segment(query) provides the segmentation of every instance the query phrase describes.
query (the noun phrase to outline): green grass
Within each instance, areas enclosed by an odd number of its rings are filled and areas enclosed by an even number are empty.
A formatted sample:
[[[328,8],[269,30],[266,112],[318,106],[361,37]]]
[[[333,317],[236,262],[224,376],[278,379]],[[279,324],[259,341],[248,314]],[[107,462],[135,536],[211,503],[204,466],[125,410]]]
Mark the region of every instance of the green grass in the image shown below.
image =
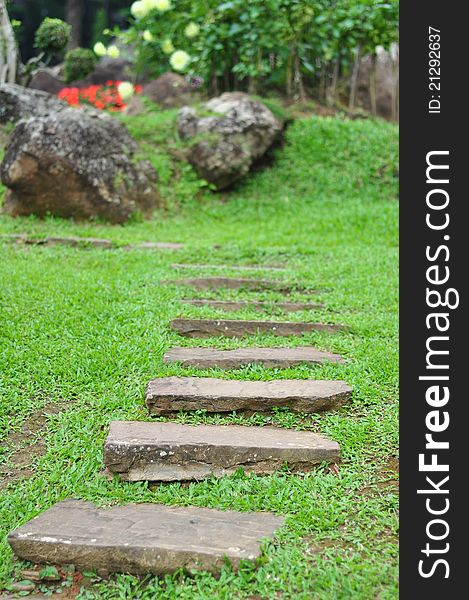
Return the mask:
[[[174,134],[174,111],[125,120],[158,170],[163,204],[152,220],[119,226],[68,221],[0,218],[0,233],[26,232],[32,235],[71,235],[107,237],[121,244],[140,241],[176,241],[188,244],[181,252],[22,246],[0,242],[0,386],[1,400],[0,429],[4,437],[0,469],[7,469],[13,456],[10,441],[34,410],[57,403],[63,408],[48,418],[48,427],[36,436],[47,441],[46,453],[36,458],[31,476],[13,481],[0,498],[0,587],[20,577],[22,563],[14,562],[4,535],[59,500],[72,496],[104,504],[148,501],[246,511],[266,510],[287,516],[274,544],[269,544],[257,569],[245,565],[238,574],[225,567],[219,579],[205,573],[141,579],[120,575],[103,582],[96,576],[79,598],[197,599],[278,598],[333,600],[397,599],[397,474],[390,460],[397,456],[397,298],[397,129],[381,121],[310,118],[296,121],[289,127],[284,146],[276,152],[276,166],[256,172],[229,193],[214,195],[199,182],[191,169],[173,156],[180,146]],[[268,424],[319,431],[341,443],[343,460],[337,474],[325,466],[308,475],[292,475],[286,470],[268,477],[236,475],[183,486],[108,482],[102,474],[102,444],[111,419],[147,419],[142,396],[148,379],[165,375],[195,375],[247,379],[322,378],[347,380],[355,389],[352,402],[338,411],[318,416],[297,415],[282,409],[271,417],[211,416],[201,413],[179,415],[179,422]],[[351,331],[335,335],[312,333],[299,338],[273,338],[186,340],[169,331],[168,324],[176,316],[222,317],[224,312],[183,305],[180,300],[193,292],[159,282],[177,276],[170,266],[172,262],[287,263],[289,272],[266,274],[322,290],[323,310],[274,316],[289,320],[323,320],[351,325]],[[162,354],[173,345],[213,345],[222,348],[256,345],[312,345],[345,355],[346,365],[306,366],[284,370],[247,367],[236,371],[200,370],[162,364]],[[205,297],[278,299],[278,294],[218,291]],[[229,318],[260,317],[245,309]],[[308,295],[295,292],[291,298],[304,301]],[[180,275],[196,276],[194,270]]]

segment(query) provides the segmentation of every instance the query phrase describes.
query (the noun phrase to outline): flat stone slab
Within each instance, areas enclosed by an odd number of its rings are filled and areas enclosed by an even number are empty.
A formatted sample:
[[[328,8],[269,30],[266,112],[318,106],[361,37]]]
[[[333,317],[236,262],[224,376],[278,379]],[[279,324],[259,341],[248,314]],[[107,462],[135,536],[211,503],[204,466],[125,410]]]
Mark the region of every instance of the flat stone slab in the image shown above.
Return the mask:
[[[195,507],[173,507],[155,504],[131,504],[106,508],[96,508],[92,503],[76,500],[65,500],[55,505],[10,534],[8,540],[15,554],[21,559],[35,563],[74,564],[78,569],[100,570],[137,574],[166,574],[181,568],[189,570],[205,570],[215,573],[222,568],[226,559],[236,568],[242,560],[255,561],[261,554],[260,541],[273,535],[285,520],[270,513],[243,513]]]
[[[285,368],[297,366],[303,364],[345,363],[344,359],[340,355],[318,350],[313,347],[304,346],[295,348],[274,348],[265,347],[243,348],[231,350],[222,350],[210,347],[199,348],[195,347],[175,347],[166,352],[163,359],[165,363],[179,363],[185,366],[191,366],[201,368],[212,368],[233,369],[242,367],[251,364],[259,364],[269,368]]]
[[[26,244],[39,245],[65,245],[74,247],[81,246],[89,246],[107,248],[118,248],[112,240],[87,237],[55,237],[37,238],[31,237],[26,234],[1,234],[0,237],[9,241]],[[166,242],[141,242],[143,243],[132,244],[122,247],[127,250],[132,249],[166,249],[175,250],[183,248],[185,244]]]
[[[197,338],[221,336],[228,337],[243,337],[247,335],[266,334],[270,334],[283,337],[288,336],[299,336],[314,331],[321,331],[329,333],[335,333],[347,329],[343,326],[318,323],[290,322],[256,321],[240,320],[185,319],[183,319],[185,318],[176,319],[171,322],[171,329],[186,337]]]
[[[189,263],[187,264],[172,264],[172,268],[177,270],[182,269],[206,270],[223,269],[228,269],[238,271],[272,271],[283,272],[288,270],[284,267],[263,265],[240,265],[218,264],[201,264]]]
[[[296,412],[313,413],[337,408],[349,400],[353,389],[342,381],[298,380],[250,381],[189,377],[163,377],[151,380],[147,386],[145,398],[150,414],[163,415],[181,410],[190,411],[203,409],[209,412],[253,411],[265,413],[271,412],[274,407],[287,407]]]
[[[84,246],[89,246],[105,248],[109,248],[113,247],[113,243],[111,240],[98,238],[86,237],[58,237],[52,236],[44,238],[38,238],[30,237],[25,234],[2,234],[2,237],[14,242],[35,245],[45,245],[49,246],[54,245],[65,245],[73,247]]]
[[[197,290],[237,289],[243,289],[255,291],[275,291],[287,293],[296,290],[300,292],[303,288],[278,281],[243,278],[215,277],[207,277],[205,278],[189,278],[167,281],[173,285],[192,287]],[[308,290],[308,293],[317,293],[317,291],[312,290]]]
[[[166,242],[141,242],[143,243],[133,244],[125,246],[125,249],[129,250],[130,249],[134,249],[153,250],[151,249],[162,250],[166,249],[169,250],[178,250],[183,248],[184,244],[180,243]]]
[[[338,462],[340,458],[339,445],[315,433],[276,428],[258,427],[206,425],[192,426],[169,422],[112,421],[104,447],[104,463],[110,476],[117,474],[125,481],[177,481],[200,480],[211,476],[220,477],[231,474],[241,467],[247,472],[266,474],[275,472],[286,463],[293,472],[310,472],[315,465],[324,462]]]
[[[310,303],[278,302],[275,303],[263,301],[223,301],[199,299],[201,300],[183,300],[184,304],[189,304],[195,306],[206,306],[210,308],[228,311],[237,311],[245,309],[257,310],[259,311],[267,309],[279,309],[285,312],[291,312],[323,308],[324,304]]]

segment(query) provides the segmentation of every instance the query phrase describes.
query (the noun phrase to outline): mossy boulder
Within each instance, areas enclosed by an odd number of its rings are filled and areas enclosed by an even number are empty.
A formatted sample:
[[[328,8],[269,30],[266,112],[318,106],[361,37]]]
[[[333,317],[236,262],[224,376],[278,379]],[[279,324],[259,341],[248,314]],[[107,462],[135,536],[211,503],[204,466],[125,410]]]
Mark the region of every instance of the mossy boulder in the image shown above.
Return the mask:
[[[247,174],[255,162],[261,158],[277,139],[283,130],[283,123],[262,103],[243,93],[223,93],[220,97],[212,99],[203,106],[201,111],[191,107],[185,107],[180,110],[177,123],[179,136],[188,143],[187,158],[200,176],[220,190],[224,189]]]

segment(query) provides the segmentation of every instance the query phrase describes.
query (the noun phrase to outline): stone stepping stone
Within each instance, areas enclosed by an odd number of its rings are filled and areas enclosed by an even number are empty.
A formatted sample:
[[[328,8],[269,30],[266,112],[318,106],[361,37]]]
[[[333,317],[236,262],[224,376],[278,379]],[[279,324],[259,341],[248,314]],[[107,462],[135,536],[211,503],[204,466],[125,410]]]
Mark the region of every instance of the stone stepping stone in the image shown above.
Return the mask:
[[[124,247],[127,250],[137,249],[146,250],[150,250],[155,249],[160,250],[164,249],[171,250],[178,250],[184,248],[184,244],[180,243],[164,242],[144,242],[136,244],[131,244]]]
[[[199,338],[220,336],[229,337],[243,337],[247,335],[266,334],[270,334],[283,337],[288,336],[297,336],[314,331],[321,331],[329,333],[334,333],[348,329],[344,326],[319,323],[289,322],[255,321],[239,320],[182,319],[174,319],[171,323],[171,329],[184,337]]]
[[[180,377],[163,377],[151,380],[146,388],[145,401],[150,413],[154,415],[165,415],[181,410],[190,411],[202,409],[212,412],[221,412],[242,411],[268,413],[275,407],[287,407],[296,412],[314,413],[339,407],[349,400],[353,389],[342,381],[296,380],[248,381],[215,379],[214,378]]]
[[[183,303],[195,306],[206,306],[215,309],[221,309],[227,311],[238,311],[244,309],[258,310],[259,311],[272,308],[281,310],[285,312],[293,312],[298,311],[319,309],[324,307],[324,304],[312,303],[276,302],[276,303],[261,301],[223,301],[202,299],[200,300],[183,300]]]
[[[30,237],[26,234],[1,234],[0,238],[19,243],[38,245],[66,245],[74,247],[85,246],[89,246],[105,248],[118,248],[112,240],[87,237],[54,237],[38,238]],[[185,244],[165,242],[142,242],[144,243],[132,244],[122,247],[127,250],[132,249],[168,249],[175,250],[183,248]]]
[[[340,460],[339,444],[311,432],[276,428],[236,426],[204,425],[193,426],[167,422],[112,421],[104,447],[104,463],[110,476],[117,475],[124,481],[179,481],[200,480],[211,476],[220,477],[231,474],[241,467],[247,472],[266,474],[275,472],[286,463],[293,472],[310,472],[315,465],[323,462],[334,463]]]
[[[215,277],[207,277],[205,278],[188,278],[168,281],[167,283],[180,286],[188,286],[198,290],[217,290],[222,288],[231,289],[243,289],[255,291],[274,291],[287,293],[293,291],[302,291],[303,288],[286,284],[278,281],[243,278]],[[314,290],[308,290],[309,293],[319,293]]]
[[[89,246],[105,248],[113,248],[113,243],[111,240],[98,238],[86,237],[49,237],[38,239],[39,238],[30,237],[25,234],[7,234],[1,236],[19,243],[38,245],[44,245],[48,246],[57,245],[65,245],[73,247],[85,246]]]
[[[204,368],[236,369],[251,364],[258,364],[268,368],[286,368],[293,367],[303,364],[346,363],[340,355],[318,350],[314,347],[304,346],[295,348],[263,347],[255,347],[230,350],[222,350],[211,347],[175,347],[166,352],[163,359],[165,363],[179,363],[185,366]]]
[[[56,504],[9,535],[8,540],[14,552],[20,559],[36,563],[73,564],[80,570],[102,570],[113,572],[160,575],[173,572],[180,568],[211,571],[214,575],[224,566],[226,558],[237,569],[241,560],[255,561],[261,554],[261,541],[272,537],[274,533],[283,523],[284,519],[267,512],[244,513],[196,507],[176,507],[154,504],[131,504],[98,509],[93,503],[77,500],[66,500]]]
[[[238,271],[271,271],[284,272],[288,269],[284,267],[273,266],[253,265],[239,265],[217,264],[194,264],[172,264],[172,268],[177,270],[182,269],[207,270],[218,269],[228,269]]]

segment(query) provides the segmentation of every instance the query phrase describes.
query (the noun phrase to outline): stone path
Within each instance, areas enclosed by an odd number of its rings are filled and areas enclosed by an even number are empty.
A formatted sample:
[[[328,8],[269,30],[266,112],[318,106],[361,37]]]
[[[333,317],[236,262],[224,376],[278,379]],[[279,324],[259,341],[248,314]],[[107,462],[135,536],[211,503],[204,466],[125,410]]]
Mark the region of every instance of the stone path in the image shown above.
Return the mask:
[[[29,236],[26,234],[1,234],[0,239],[5,239],[20,244],[52,246],[55,245],[64,245],[74,247],[95,247],[111,249],[120,247],[111,240],[106,239],[87,237],[53,237],[37,238]],[[127,250],[132,249],[166,249],[175,250],[183,248],[184,244],[165,242],[141,242],[143,243],[132,244],[122,247]]]
[[[242,411],[266,413],[277,407],[288,407],[294,411],[308,413],[328,410],[339,407],[349,400],[352,390],[344,381],[299,380],[247,381],[192,377],[162,377],[150,381],[146,389],[145,400],[150,414],[161,415],[173,413],[180,410],[191,411],[203,409],[209,412],[223,412]]]
[[[215,309],[221,309],[227,311],[237,311],[245,309],[261,311],[267,309],[278,309],[286,312],[290,312],[319,309],[324,308],[324,304],[316,303],[275,302],[259,301],[228,301],[208,300],[204,299],[194,300],[183,300],[183,303],[195,306],[204,306]]]
[[[227,289],[242,289],[254,291],[274,291],[287,293],[293,291],[304,291],[302,288],[277,281],[256,279],[242,278],[216,277],[208,277],[204,278],[188,278],[168,281],[171,285],[186,286],[199,290],[217,290],[222,288]],[[308,290],[308,293],[319,293],[314,290]]]
[[[132,504],[103,509],[77,499],[59,503],[10,534],[8,541],[19,558],[36,563],[72,564],[82,569],[160,575],[180,569],[204,569],[216,574],[228,559],[235,569],[241,559],[254,561],[260,556],[262,539],[271,538],[283,522],[283,518],[267,513],[239,513],[196,507],[172,507],[153,504]],[[188,425],[170,422],[112,421],[104,444],[103,459],[108,477],[118,476],[121,480],[162,482],[200,480],[212,476],[220,478],[241,469],[260,475],[272,473],[287,465],[291,472],[309,472],[321,463],[340,462],[340,444],[316,433],[280,428],[237,425]],[[189,377],[161,377],[148,382],[145,400],[150,415],[166,415],[180,410],[191,411],[203,409],[212,412],[268,412],[277,407],[287,407],[293,411],[316,412],[338,408],[350,399],[352,389],[344,381],[297,380],[252,381]],[[210,348],[173,348],[164,355],[164,363],[180,363],[185,366],[231,368],[254,364],[280,368],[303,364],[344,363],[343,357],[309,347],[291,348],[249,348],[230,350]],[[221,335],[238,337],[259,333],[293,337],[315,330],[333,332],[345,330],[344,326],[315,323],[196,319],[176,319],[170,324],[173,330],[190,337]],[[170,283],[201,289],[235,289],[291,291],[293,287],[278,281],[210,277],[174,281]],[[236,310],[242,307],[261,309],[271,304],[257,300],[249,303],[200,300],[189,300],[193,305]],[[273,306],[289,311],[316,308],[317,304],[284,302]],[[74,245],[89,241],[82,238],[48,238],[44,243],[67,243]],[[145,243],[131,247],[179,249],[179,244]],[[95,240],[97,245],[108,247],[109,240]]]
[[[229,350],[222,350],[210,347],[175,347],[166,352],[163,359],[165,363],[179,363],[186,367],[236,369],[251,364],[258,364],[268,368],[286,368],[305,364],[344,363],[344,359],[340,355],[321,351],[313,347],[304,346],[295,348],[264,347],[254,347]]]
[[[179,269],[183,270],[187,269],[204,270],[227,269],[234,271],[271,271],[284,272],[288,270],[286,267],[263,265],[239,265],[217,264],[178,264],[176,263],[171,265],[173,269],[179,270]]]
[[[253,561],[260,556],[260,541],[271,536],[282,524],[284,519],[269,513],[244,513],[224,511],[195,507],[172,507],[155,504],[133,504],[108,508],[96,508],[93,504],[77,500],[68,500],[59,503],[10,534],[8,541],[19,558],[36,563],[72,563],[80,569],[104,570],[112,572],[159,575],[172,572],[180,568],[206,570],[215,573],[223,567],[226,557],[235,568],[241,560]]]
[[[267,427],[259,427],[207,425],[185,425],[169,422],[113,421],[104,446],[104,463],[109,474],[118,475],[124,481],[178,481],[199,480],[210,476],[221,477],[231,474],[241,467],[247,472],[269,474],[287,464],[292,471],[309,472],[316,465],[323,462],[340,462],[340,452],[338,444],[311,432]]]
[[[220,336],[231,337],[243,337],[247,335],[253,335],[264,333],[280,336],[299,336],[314,331],[321,331],[329,333],[335,333],[347,329],[343,326],[318,323],[290,322],[255,321],[241,320],[222,320],[200,319],[186,319],[180,318],[174,319],[171,323],[171,329],[186,337],[195,337],[199,338]]]

